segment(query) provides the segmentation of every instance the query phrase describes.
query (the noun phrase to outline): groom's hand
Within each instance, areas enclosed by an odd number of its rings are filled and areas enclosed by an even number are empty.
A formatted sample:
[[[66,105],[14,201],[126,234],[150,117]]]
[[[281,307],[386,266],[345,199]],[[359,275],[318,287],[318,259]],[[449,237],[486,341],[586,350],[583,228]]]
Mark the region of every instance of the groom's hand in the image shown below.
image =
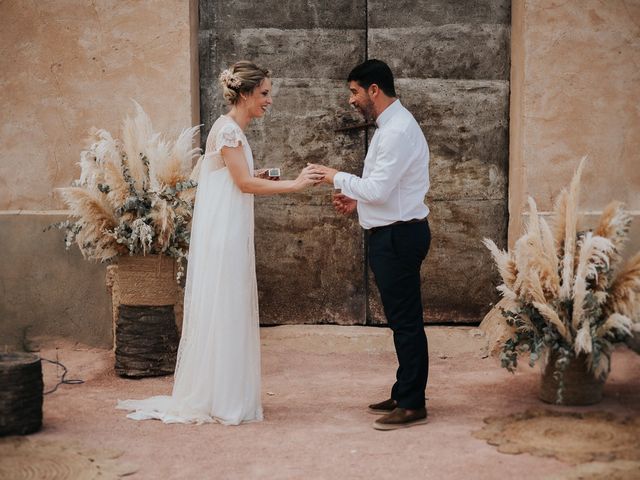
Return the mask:
[[[329,184],[329,185],[333,185],[334,181],[334,177],[338,170],[325,166],[321,165],[313,164],[308,163],[307,165],[313,167],[324,175],[322,182]]]
[[[346,215],[350,215],[356,210],[357,206],[357,201],[341,193],[335,193],[333,197],[333,204],[337,212]]]

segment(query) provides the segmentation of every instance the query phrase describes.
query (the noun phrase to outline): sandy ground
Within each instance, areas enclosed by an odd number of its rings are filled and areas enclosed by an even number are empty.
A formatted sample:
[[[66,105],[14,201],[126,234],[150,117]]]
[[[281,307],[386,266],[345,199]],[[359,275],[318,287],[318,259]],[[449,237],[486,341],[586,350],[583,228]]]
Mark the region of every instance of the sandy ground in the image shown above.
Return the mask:
[[[123,449],[125,453],[119,460],[136,465],[139,470],[130,479],[491,479],[503,478],[536,479],[570,470],[571,466],[551,458],[499,454],[494,447],[471,436],[471,432],[482,428],[485,417],[522,411],[530,407],[547,407],[536,398],[540,373],[526,366],[514,376],[499,367],[496,360],[487,356],[483,337],[479,330],[461,327],[428,327],[431,366],[427,391],[429,424],[403,430],[381,433],[370,428],[375,417],[367,412],[366,404],[387,398],[396,364],[388,329],[328,326],[299,326],[262,328],[263,400],[265,421],[238,426],[206,425],[165,425],[157,421],[138,422],[126,419],[125,412],[114,409],[117,399],[138,398],[171,392],[172,377],[137,380],[120,379],[113,372],[113,352],[50,340],[39,353],[46,358],[57,358],[69,368],[68,377],[86,380],[83,385],[64,385],[44,399],[44,429],[30,438],[77,442],[89,448]],[[612,373],[606,384],[604,402],[592,407],[555,409],[578,411],[609,411],[621,416],[640,414],[640,357],[622,347],[614,353]],[[44,365],[46,385],[56,384],[55,366]]]

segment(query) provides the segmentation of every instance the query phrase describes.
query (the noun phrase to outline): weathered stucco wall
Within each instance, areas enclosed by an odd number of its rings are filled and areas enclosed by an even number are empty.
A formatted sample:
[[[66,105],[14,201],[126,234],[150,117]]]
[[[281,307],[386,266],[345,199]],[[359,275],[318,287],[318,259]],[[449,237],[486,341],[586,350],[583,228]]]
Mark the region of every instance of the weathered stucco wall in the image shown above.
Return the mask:
[[[584,227],[591,227],[607,202],[614,199],[623,201],[632,212],[634,219],[626,255],[640,250],[640,3],[636,1],[612,0],[574,0],[561,2],[552,0],[515,0],[513,4],[512,47],[512,84],[510,175],[510,212],[509,241],[514,242],[521,230],[526,197],[532,195],[543,212],[551,211],[554,197],[569,181],[581,157],[588,154],[589,159],[583,177],[581,209],[586,212]]]
[[[68,335],[83,342],[110,345],[111,317],[109,298],[104,285],[104,266],[85,263],[77,251],[65,252],[61,233],[56,231],[42,232],[45,226],[62,218],[58,210],[64,207],[53,191],[57,187],[67,186],[79,173],[76,163],[89,127],[96,126],[117,133],[123,116],[132,112],[131,98],[137,100],[151,116],[157,130],[173,134],[199,121],[197,50],[192,24],[197,17],[197,1],[170,0],[147,2],[52,0],[34,2],[0,1],[0,46],[0,102],[2,109],[0,120],[0,249],[3,253],[3,265],[0,271],[0,345],[19,342],[27,326],[30,335],[51,334]]]
[[[4,110],[0,120],[0,247],[4,260],[0,273],[0,345],[19,343],[28,326],[28,336],[58,333],[87,343],[110,345],[111,319],[109,298],[104,285],[104,266],[86,263],[76,251],[64,252],[61,233],[41,230],[61,217],[53,188],[66,185],[79,174],[76,165],[87,129],[93,125],[116,131],[123,114],[130,111],[129,97],[137,99],[152,116],[158,129],[171,133],[198,121],[197,1],[120,2],[108,0],[91,4],[77,0],[26,2],[0,1],[0,100]],[[252,2],[240,1],[225,15],[228,41],[242,56],[255,49],[276,72],[276,102],[281,102],[264,131],[287,140],[274,146],[258,124],[251,133],[259,161],[293,171],[302,166],[308,153],[356,172],[364,148],[362,131],[336,136],[331,129],[350,115],[342,90],[342,77],[359,55],[400,51],[395,67],[403,99],[421,118],[432,144],[434,182],[431,205],[441,224],[442,239],[468,257],[460,263],[477,265],[478,257],[466,244],[454,241],[464,234],[500,236],[499,217],[480,228],[454,219],[488,215],[494,202],[499,209],[502,177],[491,174],[491,166],[499,164],[502,126],[491,111],[499,104],[486,101],[485,95],[497,99],[507,94],[504,81],[493,77],[503,64],[500,59],[460,70],[451,68],[453,57],[468,65],[497,51],[482,46],[498,44],[505,1],[457,2],[449,13],[436,2],[412,2],[400,2],[395,15],[387,15],[390,2],[372,1],[366,37],[362,2],[335,2],[334,10],[315,8],[316,2],[289,2],[279,10],[280,32],[269,28],[269,16]],[[638,156],[640,137],[640,5],[635,1],[568,0],[512,1],[511,50],[509,188],[509,238],[512,242],[520,232],[526,195],[533,195],[544,212],[550,210],[553,197],[568,181],[581,155],[590,155],[584,178],[583,209],[598,213],[611,197],[625,201],[635,217],[628,253],[640,249],[640,175]],[[258,230],[274,232],[263,239],[258,252],[262,279],[280,275],[290,293],[301,290],[321,292],[307,301],[322,307],[331,297],[318,286],[345,290],[344,297],[362,294],[364,271],[340,263],[343,257],[357,255],[362,246],[353,222],[334,218],[328,207],[328,193],[260,201],[257,206]],[[485,172],[494,183],[486,185],[463,178],[453,162],[455,148],[475,158],[473,136],[496,144],[495,155],[467,172]],[[401,16],[408,6],[419,4],[432,20],[426,27],[431,44],[416,37],[425,33],[413,24],[419,16]],[[292,271],[306,267],[313,272],[302,285],[271,267],[274,260],[288,261]],[[495,142],[458,121],[466,110],[477,111]],[[204,53],[217,54],[213,18],[205,18],[200,40]],[[335,251],[324,266],[306,265],[318,242]],[[459,141],[451,151],[436,139],[448,128],[461,127]],[[215,71],[200,86],[204,100],[215,95]],[[233,22],[244,9],[255,22],[241,33]],[[467,35],[474,49],[455,50],[453,39]],[[201,61],[218,68],[235,59],[234,55]],[[463,180],[472,187],[458,199],[449,194]],[[265,306],[275,294],[282,301],[282,291],[263,289],[261,301]],[[317,271],[350,278],[350,283],[334,284]],[[314,134],[298,137],[290,126],[304,124]],[[322,235],[307,226],[332,224]],[[420,91],[429,92],[430,107],[422,106]],[[464,205],[463,199],[478,198],[476,210]],[[351,305],[353,318],[363,307],[359,300]],[[302,242],[282,240],[303,231]],[[288,316],[294,318],[296,304],[290,299]],[[294,203],[308,205],[293,215]],[[278,54],[285,47],[292,51],[290,57]],[[302,62],[305,56],[318,60],[309,64]],[[446,278],[431,269],[432,278]],[[445,282],[429,288],[446,289]],[[451,105],[437,102],[450,97]],[[485,89],[474,90],[473,81]]]

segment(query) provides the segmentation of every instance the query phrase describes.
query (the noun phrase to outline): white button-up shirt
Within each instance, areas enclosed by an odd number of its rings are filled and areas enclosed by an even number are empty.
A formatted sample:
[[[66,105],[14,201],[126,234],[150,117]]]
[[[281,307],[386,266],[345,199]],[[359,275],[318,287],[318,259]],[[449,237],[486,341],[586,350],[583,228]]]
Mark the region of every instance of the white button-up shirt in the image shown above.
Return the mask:
[[[425,203],[425,197],[430,185],[429,176],[429,152],[427,142],[419,125],[412,115],[397,99],[381,113],[376,120],[377,128],[371,141],[365,160],[362,178],[343,172],[338,172],[334,178],[334,187],[347,196],[358,201],[357,208],[360,225],[365,229],[387,225],[399,221],[425,218],[430,211]]]

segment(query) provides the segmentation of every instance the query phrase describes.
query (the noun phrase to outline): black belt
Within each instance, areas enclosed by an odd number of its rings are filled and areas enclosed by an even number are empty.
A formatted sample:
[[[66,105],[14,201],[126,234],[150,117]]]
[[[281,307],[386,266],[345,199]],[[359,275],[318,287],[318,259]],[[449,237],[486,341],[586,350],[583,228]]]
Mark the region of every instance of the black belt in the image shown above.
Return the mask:
[[[405,224],[422,223],[426,223],[427,221],[427,217],[420,219],[413,219],[404,221],[400,221],[394,222],[390,224],[382,226],[372,227],[371,228],[367,230],[370,234],[372,234],[378,231],[392,226]]]

